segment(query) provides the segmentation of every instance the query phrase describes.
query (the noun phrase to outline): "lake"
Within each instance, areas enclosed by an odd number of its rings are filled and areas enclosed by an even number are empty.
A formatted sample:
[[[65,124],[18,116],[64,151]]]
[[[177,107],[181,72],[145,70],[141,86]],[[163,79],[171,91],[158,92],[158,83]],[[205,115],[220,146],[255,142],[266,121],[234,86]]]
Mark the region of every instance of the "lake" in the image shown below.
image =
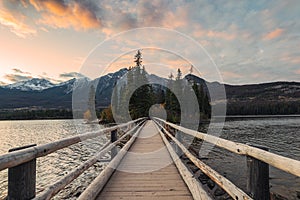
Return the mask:
[[[33,120],[29,121],[0,121],[0,139],[1,143],[0,148],[0,154],[6,153],[11,148],[31,144],[43,144],[63,138],[90,131],[94,131],[103,128],[102,126],[95,124],[86,124],[81,120]],[[70,170],[84,162],[97,152],[109,139],[107,135],[103,135],[94,139],[87,140],[78,144],[73,145],[68,148],[63,149],[44,157],[37,159],[37,193],[49,186],[69,172]],[[63,191],[58,194],[54,199],[63,199],[61,198],[71,199],[79,194],[84,190],[85,186],[89,184],[103,168],[106,164],[97,163],[78,178]],[[3,199],[7,194],[7,170],[5,170],[0,172],[0,199]],[[106,154],[106,158],[110,157]]]
[[[270,151],[285,156],[295,159],[300,160],[300,118],[296,117],[291,118],[285,117],[279,118],[265,118],[237,119],[226,121],[222,133],[220,137],[243,143],[249,142],[262,145],[269,147]],[[14,147],[36,143],[37,144],[43,144],[63,138],[89,131],[94,131],[104,127],[98,125],[84,124],[82,120],[35,120],[33,121],[0,121],[0,154],[6,153],[9,149]],[[45,157],[37,159],[37,193],[53,183],[58,180],[76,166],[87,160],[90,156],[94,155],[109,138],[106,134],[95,139],[85,141],[62,150],[60,150]],[[214,148],[207,156],[206,162],[223,175],[243,189],[246,187],[246,176],[245,178],[246,162],[245,157],[239,156],[219,148]],[[270,176],[271,190],[276,192],[291,199],[297,199],[296,192],[300,190],[300,179],[270,167]],[[63,191],[58,194],[54,199],[75,199],[92,180],[106,165],[102,163],[97,163],[89,170],[82,175]],[[0,173],[0,199],[7,195],[7,169]],[[207,130],[207,126],[202,126],[203,131]]]
[[[255,118],[239,118],[231,119],[225,122],[222,133],[219,137],[241,143],[249,143],[261,145],[268,147],[269,151],[283,156],[298,160],[300,160],[300,117],[292,116],[294,117]],[[203,161],[244,190],[246,190],[246,158],[235,154],[220,148],[214,147],[212,151],[206,156],[208,159]],[[270,166],[270,181],[271,191],[275,192],[289,199],[297,199],[297,191],[300,192],[300,178],[289,174]],[[201,131],[205,132],[207,129],[207,125],[204,125]]]

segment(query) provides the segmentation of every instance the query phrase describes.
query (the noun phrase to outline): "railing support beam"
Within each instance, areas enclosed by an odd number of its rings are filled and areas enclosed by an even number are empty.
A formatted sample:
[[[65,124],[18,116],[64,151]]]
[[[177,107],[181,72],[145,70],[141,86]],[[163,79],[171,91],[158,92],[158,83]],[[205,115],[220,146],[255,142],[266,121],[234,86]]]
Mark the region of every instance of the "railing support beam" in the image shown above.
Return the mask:
[[[111,143],[115,142],[115,140],[116,142],[118,138],[117,137],[117,129],[113,130],[111,132]],[[117,146],[114,146],[111,150],[111,159],[113,159],[117,154]]]
[[[8,169],[8,200],[17,200],[21,199],[25,200],[34,198],[35,197],[36,189],[36,159],[32,160],[14,167]],[[35,144],[31,145],[30,145],[22,147],[11,149],[8,151],[11,152],[16,151],[24,149],[35,146],[37,145]]]
[[[178,141],[182,143],[182,135],[180,131],[176,130],[175,131],[175,137]],[[176,147],[176,152],[179,157],[183,154],[183,153],[181,149],[177,144]]]
[[[252,198],[256,200],[269,200],[270,198],[269,177],[269,165],[266,163],[250,156],[247,156],[247,191]],[[263,146],[250,144],[247,144],[247,145],[268,151],[268,148]]]

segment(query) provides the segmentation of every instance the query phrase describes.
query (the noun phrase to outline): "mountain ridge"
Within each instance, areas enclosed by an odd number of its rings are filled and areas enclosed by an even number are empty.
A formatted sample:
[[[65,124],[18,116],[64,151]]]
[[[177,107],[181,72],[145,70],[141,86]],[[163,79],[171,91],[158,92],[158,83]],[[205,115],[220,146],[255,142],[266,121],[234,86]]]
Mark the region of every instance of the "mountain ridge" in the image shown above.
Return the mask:
[[[300,114],[300,83],[294,81],[290,82],[286,81],[278,81],[276,82],[262,83],[256,84],[236,85],[224,84],[227,100],[228,114],[269,114],[273,112],[268,110],[272,109],[270,106],[277,107],[282,107],[276,111],[278,114],[282,114],[286,112],[293,114]],[[2,110],[9,109],[7,110],[22,109],[72,109],[72,93],[74,86],[78,81],[78,79],[71,79],[65,82],[59,84],[49,85],[47,81],[43,82],[35,79],[38,86],[38,83],[42,87],[34,86],[35,89],[28,89],[28,84],[23,87],[21,87],[20,83],[15,85],[17,87],[11,87],[1,86],[0,89],[0,109]],[[124,68],[113,73],[109,73],[94,80],[85,79],[85,87],[89,87],[94,83],[96,90],[96,108],[101,109],[99,108],[107,107],[110,103],[112,91],[115,84],[128,70]],[[217,82],[208,82],[203,79],[192,74],[189,74],[184,77],[188,80],[192,80],[204,86],[204,90],[208,91],[207,86],[214,87],[212,86],[221,84]],[[167,79],[152,74],[147,76],[154,81],[166,86]],[[41,84],[45,82],[45,86]]]

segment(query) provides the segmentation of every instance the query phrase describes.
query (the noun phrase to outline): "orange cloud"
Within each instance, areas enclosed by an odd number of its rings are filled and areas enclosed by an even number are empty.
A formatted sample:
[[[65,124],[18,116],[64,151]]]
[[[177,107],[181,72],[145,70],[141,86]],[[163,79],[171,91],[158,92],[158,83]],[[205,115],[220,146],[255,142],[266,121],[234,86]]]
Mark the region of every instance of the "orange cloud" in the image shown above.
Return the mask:
[[[94,12],[89,9],[81,4],[77,2],[71,2],[66,5],[63,1],[49,0],[40,1],[38,0],[29,0],[36,10],[41,12],[42,18],[38,22],[52,27],[59,28],[67,28],[72,27],[76,30],[84,29],[101,28],[101,21],[97,17]]]
[[[26,17],[18,13],[12,13],[5,9],[4,9],[2,5],[0,3],[0,24],[1,24],[9,28],[11,32],[15,33],[18,36],[22,38],[24,38],[31,35],[35,35],[37,31],[24,23]]]
[[[299,69],[295,71],[295,73],[300,75],[300,69]]]
[[[278,28],[274,30],[275,31],[270,32],[264,36],[264,40],[271,40],[276,38],[280,36],[281,36],[284,31],[283,29]]]

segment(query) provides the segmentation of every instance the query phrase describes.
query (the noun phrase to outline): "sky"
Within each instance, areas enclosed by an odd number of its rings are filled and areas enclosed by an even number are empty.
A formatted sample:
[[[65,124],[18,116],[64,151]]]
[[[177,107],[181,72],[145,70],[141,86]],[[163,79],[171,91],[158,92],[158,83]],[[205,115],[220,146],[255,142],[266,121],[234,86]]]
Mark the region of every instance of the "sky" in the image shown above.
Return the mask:
[[[175,55],[171,48],[181,48],[185,55],[191,55],[195,58],[202,59],[196,51],[181,41],[175,35],[154,32],[146,33],[139,41],[125,40],[118,38],[107,52],[98,58],[99,71],[107,68],[106,64],[99,64],[101,59],[110,58],[114,60],[109,70],[104,70],[100,73],[109,72],[132,65],[134,53],[129,46],[142,48],[145,68],[149,71],[166,77],[171,73],[176,73],[177,68],[181,68],[184,73],[188,73],[191,64],[195,65],[193,71],[198,70],[199,74],[210,81],[214,81],[214,77],[209,76],[217,71],[223,82],[231,84],[244,84],[277,81],[300,81],[300,0],[272,0],[246,1],[224,0],[213,1],[209,0],[131,0],[127,1],[105,0],[1,0],[0,5],[0,85],[26,80],[34,77],[47,79],[53,82],[60,82],[76,77],[80,77],[84,70],[89,70],[86,60],[96,51],[103,52],[99,48],[103,42],[123,33],[137,28],[154,27],[175,31],[186,36],[203,47],[214,64],[205,61],[196,64],[182,55]],[[153,43],[162,43],[163,49],[152,48],[148,46]],[[124,49],[125,54],[119,55],[119,49]],[[142,40],[148,41],[147,46],[143,46]]]

